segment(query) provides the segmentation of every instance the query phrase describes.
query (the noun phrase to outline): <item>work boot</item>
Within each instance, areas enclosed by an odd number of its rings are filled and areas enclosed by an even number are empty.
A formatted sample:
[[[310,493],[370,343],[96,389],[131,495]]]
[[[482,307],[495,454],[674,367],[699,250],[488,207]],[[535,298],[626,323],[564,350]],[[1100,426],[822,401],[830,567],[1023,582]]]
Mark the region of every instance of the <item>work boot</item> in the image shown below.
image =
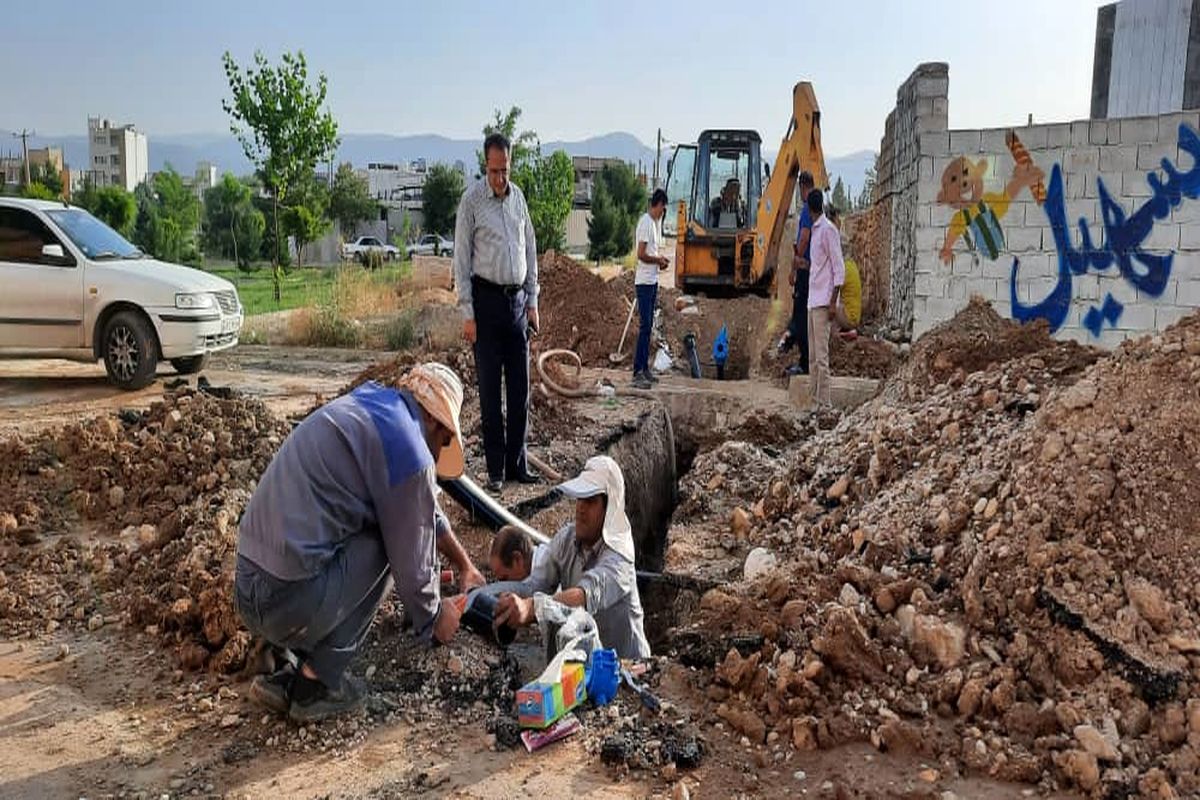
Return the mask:
[[[301,691],[294,692],[288,716],[295,722],[302,723],[312,722],[355,711],[361,708],[365,699],[365,691],[361,683],[347,675],[343,675],[339,687],[332,689],[319,682],[302,676],[296,681],[298,685],[302,680],[308,684],[308,693],[303,697]]]
[[[653,388],[653,384],[645,373],[637,373],[632,380],[632,387],[636,389],[649,390]]]
[[[652,370],[647,369],[643,374],[645,378],[649,380],[653,384],[658,384],[661,380],[653,374]]]
[[[504,482],[502,478],[491,476],[489,476],[485,488],[488,493],[495,495],[499,495],[502,491]]]
[[[514,470],[511,475],[506,473],[506,477],[510,478],[520,484],[529,485],[537,484],[541,482],[541,476],[529,469],[522,470]]]
[[[270,675],[259,675],[254,678],[250,686],[249,695],[251,700],[276,713],[287,714],[291,703],[291,690],[296,673],[295,668],[291,663],[285,663],[283,667]]]

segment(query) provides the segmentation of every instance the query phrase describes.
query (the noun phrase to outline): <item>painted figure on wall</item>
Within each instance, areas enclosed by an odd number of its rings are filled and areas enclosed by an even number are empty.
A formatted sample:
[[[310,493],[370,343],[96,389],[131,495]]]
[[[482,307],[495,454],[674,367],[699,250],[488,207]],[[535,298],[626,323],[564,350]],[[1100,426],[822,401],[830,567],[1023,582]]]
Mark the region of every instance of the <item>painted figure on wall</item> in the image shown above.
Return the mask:
[[[1012,202],[1026,187],[1040,204],[1045,198],[1044,180],[1045,174],[1032,160],[1015,135],[1011,131],[1007,138],[1009,148],[1015,157],[1012,175],[1001,192],[984,192],[984,177],[988,169],[987,158],[974,162],[964,156],[953,159],[943,173],[937,201],[956,210],[948,228],[940,253],[941,260],[948,265],[952,263],[954,244],[962,237],[970,251],[979,253],[994,261],[1005,248],[1004,233],[1000,222],[1007,214]]]

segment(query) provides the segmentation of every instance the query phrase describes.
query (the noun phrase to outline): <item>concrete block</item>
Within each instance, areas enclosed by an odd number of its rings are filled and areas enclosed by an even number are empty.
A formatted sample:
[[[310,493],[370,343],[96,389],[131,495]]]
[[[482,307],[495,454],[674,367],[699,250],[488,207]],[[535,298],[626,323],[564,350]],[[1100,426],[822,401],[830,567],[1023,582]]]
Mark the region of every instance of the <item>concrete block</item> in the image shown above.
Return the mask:
[[[1144,249],[1152,251],[1169,252],[1174,253],[1179,249],[1181,237],[1180,232],[1182,227],[1165,220],[1156,224],[1146,238],[1143,244]]]
[[[1158,141],[1159,135],[1159,122],[1157,117],[1135,117],[1122,119],[1119,121],[1121,132],[1121,143],[1128,144],[1154,143]]]
[[[1140,170],[1153,171],[1162,169],[1162,159],[1166,159],[1173,165],[1177,164],[1179,149],[1175,141],[1171,140],[1167,142],[1161,142],[1150,144],[1138,144],[1138,154],[1136,168]]]
[[[1123,330],[1143,332],[1155,330],[1155,306],[1151,304],[1134,304],[1125,306],[1122,314],[1117,323],[1117,327]]]
[[[1004,282],[1006,294],[1007,292],[1007,285],[1010,278],[1012,267],[1011,259],[1000,259],[993,261],[984,259],[982,262],[981,269],[981,277]]]
[[[1118,301],[1125,306],[1139,302],[1138,294],[1135,288],[1113,270],[1099,276],[1101,298],[1110,293]]]
[[[1069,176],[1073,173],[1098,171],[1099,165],[1099,147],[1081,146],[1067,151],[1063,167]]]
[[[917,297],[935,297],[940,298],[945,296],[946,284],[945,278],[931,274],[919,274],[915,276],[915,286],[914,290]]]
[[[1071,131],[1070,136],[1070,144],[1074,147],[1084,146],[1088,145],[1090,136],[1090,121],[1077,121],[1070,124]]]
[[[1109,129],[1110,123],[1106,120],[1091,120],[1089,123],[1089,144],[1098,145],[1106,145],[1108,141]]]
[[[949,106],[947,97],[942,96],[940,97],[934,97],[933,108],[933,117],[939,121],[941,130],[946,130],[948,117],[948,110]]]
[[[1023,211],[1023,225],[1032,227],[1035,226],[1040,227],[1048,224],[1048,216],[1047,218],[1045,207],[1034,202],[1027,202],[1021,204]],[[1014,213],[1010,210],[1010,214]]]
[[[953,130],[949,132],[950,138],[950,151],[952,156],[965,155],[973,155],[980,152],[981,134],[980,130]]]
[[[1105,327],[1098,337],[1092,337],[1090,341],[1091,344],[1108,350],[1112,350],[1119,346],[1128,338],[1128,331],[1120,329]]]
[[[1200,112],[1194,111],[1186,111],[1162,115],[1158,116],[1159,124],[1159,139],[1163,142],[1173,141],[1178,142],[1180,124],[1191,127],[1195,131],[1200,132]]]
[[[919,161],[918,174],[918,179],[922,181],[934,179],[933,162],[933,158],[929,156],[922,156]]]
[[[1179,306],[1184,307],[1195,308],[1200,307],[1200,279],[1190,279],[1191,275],[1188,279],[1180,279],[1177,285],[1177,290],[1175,303]]]
[[[1143,171],[1134,171],[1121,173],[1121,195],[1126,198],[1144,198],[1152,196],[1152,192],[1147,181],[1147,173]],[[1106,187],[1115,188],[1115,183],[1109,184],[1106,180]]]
[[[929,223],[931,227],[940,228],[944,228],[948,226],[956,213],[956,210],[948,206],[934,203],[928,203],[927,206],[929,210]]]
[[[946,117],[943,115],[940,117],[934,114],[918,117],[915,128],[915,133],[918,135],[946,130]]]
[[[1099,204],[1097,199],[1086,198],[1066,202],[1066,217],[1073,231],[1077,229],[1078,220],[1082,218],[1091,223],[1095,223],[1100,219],[1099,212]]]
[[[1192,224],[1180,224],[1181,238],[1179,245],[1179,249],[1185,251],[1200,251],[1200,223]]]
[[[948,97],[948,78],[919,78],[916,85],[916,93],[918,97]]]
[[[1046,149],[1047,145],[1047,130],[1048,126],[1042,125],[1037,125],[1033,126],[1017,127],[1012,129],[1025,147],[1029,151],[1036,157],[1038,151]]]
[[[933,107],[933,96],[927,96],[924,97],[918,96],[915,103],[915,112],[918,117],[927,117],[932,115]]]
[[[1011,161],[1011,156],[1006,143],[1006,137],[1009,129],[989,129],[981,131],[981,141],[980,148],[981,152],[996,155],[1008,156]]]
[[[947,286],[947,297],[964,305],[971,295],[971,279],[958,277],[950,280]]]
[[[1006,249],[1010,252],[1019,254],[1028,252],[1039,251],[1043,250],[1043,243],[1042,228],[1023,228],[1011,228],[1006,231]]]
[[[951,275],[958,278],[975,277],[982,277],[982,263],[988,259],[982,259],[978,257],[970,257],[970,254],[964,254],[969,257],[955,259],[950,270]]]
[[[1138,146],[1134,145],[1108,145],[1100,148],[1098,169],[1103,174],[1131,171],[1137,168]]]
[[[918,252],[936,252],[941,246],[944,236],[943,232],[939,229],[930,227],[918,227],[915,233],[915,241]]]
[[[1067,200],[1073,200],[1084,199],[1087,195],[1087,188],[1090,181],[1094,180],[1094,174],[1086,172],[1067,172],[1064,177],[1065,179],[1065,196]]]
[[[1200,199],[1194,200],[1184,199],[1180,205],[1173,209],[1171,219],[1176,222],[1184,224],[1200,222]]]
[[[916,185],[915,199],[918,205],[934,204],[941,189],[940,172],[935,172],[934,174],[919,181]]]
[[[1090,332],[1085,328],[1065,325],[1054,333],[1054,338],[1061,341],[1074,341],[1080,344],[1087,345],[1092,344],[1092,338]]]
[[[1123,181],[1123,173],[1114,172],[1103,175],[1096,174],[1088,182],[1088,188],[1084,196],[1090,199],[1099,199],[1099,186],[1103,184],[1109,196],[1126,206],[1134,207],[1134,201],[1122,197]]]
[[[878,390],[880,384],[878,380],[834,375],[831,379],[830,390],[831,401],[835,407],[848,409],[856,407],[871,399]],[[811,376],[801,375],[789,378],[788,395],[794,405],[801,408],[811,407],[813,403],[811,381]]]
[[[1068,123],[1060,123],[1046,126],[1047,134],[1047,147],[1052,148],[1063,148],[1071,145],[1071,125]]]
[[[1170,305],[1159,305],[1155,307],[1155,320],[1154,329],[1160,332],[1164,331],[1168,328],[1176,323],[1181,319],[1195,312],[1195,309]]]
[[[933,131],[922,133],[920,139],[920,151],[922,156],[946,157],[950,155],[950,139],[948,131]]]
[[[1085,301],[1092,301],[1099,302],[1101,299],[1100,284],[1099,276],[1089,274],[1074,276],[1072,281],[1073,295],[1076,300]]]

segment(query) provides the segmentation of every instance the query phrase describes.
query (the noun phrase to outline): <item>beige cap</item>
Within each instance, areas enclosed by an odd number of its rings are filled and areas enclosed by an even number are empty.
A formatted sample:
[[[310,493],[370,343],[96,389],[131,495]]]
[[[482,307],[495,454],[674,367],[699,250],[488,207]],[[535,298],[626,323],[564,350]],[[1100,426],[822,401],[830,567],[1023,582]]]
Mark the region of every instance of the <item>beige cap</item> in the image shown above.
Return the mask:
[[[427,413],[453,433],[451,445],[442,449],[436,465],[439,478],[452,479],[460,477],[464,473],[465,462],[459,418],[463,401],[463,388],[458,376],[447,366],[433,361],[414,367],[398,381],[399,388],[409,391]]]

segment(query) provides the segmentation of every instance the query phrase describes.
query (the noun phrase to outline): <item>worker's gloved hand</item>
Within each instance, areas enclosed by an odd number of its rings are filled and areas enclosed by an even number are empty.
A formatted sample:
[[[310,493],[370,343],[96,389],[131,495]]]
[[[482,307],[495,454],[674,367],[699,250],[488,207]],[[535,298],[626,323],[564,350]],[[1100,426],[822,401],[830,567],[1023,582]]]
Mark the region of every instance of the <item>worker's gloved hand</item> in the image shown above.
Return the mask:
[[[472,565],[461,572],[460,581],[460,588],[464,593],[476,588],[486,584],[486,580],[480,571]]]
[[[494,623],[498,626],[507,625],[511,627],[522,627],[531,623],[535,618],[535,612],[533,600],[510,593],[505,593],[500,595],[497,602]]]
[[[465,594],[452,597],[443,598],[440,607],[439,612],[434,624],[433,633],[433,638],[443,644],[450,643],[459,628],[466,599]]]

